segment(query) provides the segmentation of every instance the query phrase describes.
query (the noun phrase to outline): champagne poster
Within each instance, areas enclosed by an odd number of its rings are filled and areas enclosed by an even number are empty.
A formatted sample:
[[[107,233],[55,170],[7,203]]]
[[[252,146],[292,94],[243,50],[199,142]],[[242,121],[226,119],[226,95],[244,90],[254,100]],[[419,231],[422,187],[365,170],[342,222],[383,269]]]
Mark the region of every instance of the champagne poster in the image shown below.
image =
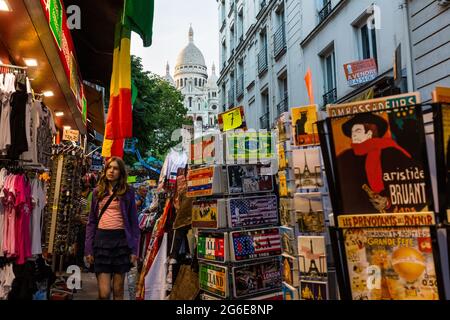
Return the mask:
[[[317,105],[311,105],[309,106],[299,107],[291,109],[292,122],[292,126],[294,139],[294,145],[299,146],[304,146],[319,145],[320,143],[317,128]]]
[[[321,159],[321,155],[320,148],[310,148],[308,149],[299,149],[293,150],[293,164],[295,181],[296,189],[298,190],[311,189],[315,189],[323,187],[324,183],[322,175]]]
[[[294,197],[295,208],[297,225],[300,233],[324,233],[325,231],[324,212],[322,202],[322,197],[321,193],[297,193]]]
[[[369,113],[363,113],[331,119],[331,126],[334,149],[332,153],[334,157],[334,168],[336,173],[340,194],[341,206],[339,214],[403,213],[407,212],[430,211],[430,203],[431,185],[427,171],[426,146],[422,116],[412,106],[399,109]]]
[[[261,261],[257,263],[249,264],[232,268],[232,274],[234,293],[234,298],[243,298],[276,290],[281,290],[282,286],[282,280],[281,267],[279,258],[269,260]]]
[[[355,300],[439,300],[436,272],[435,268],[430,227],[390,227],[388,228],[356,228],[344,230],[344,239],[352,297]]]

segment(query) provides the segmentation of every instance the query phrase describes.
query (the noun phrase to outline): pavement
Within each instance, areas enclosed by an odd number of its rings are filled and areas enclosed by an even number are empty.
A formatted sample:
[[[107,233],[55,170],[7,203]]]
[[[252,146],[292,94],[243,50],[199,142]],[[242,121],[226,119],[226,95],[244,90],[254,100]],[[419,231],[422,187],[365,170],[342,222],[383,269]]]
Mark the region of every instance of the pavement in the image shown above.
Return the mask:
[[[96,277],[94,273],[82,273],[82,288],[75,293],[73,299],[76,300],[97,300],[98,296],[98,292],[97,281]],[[128,287],[127,282],[127,278],[125,278],[125,288],[124,293],[125,291],[124,298],[125,300],[129,300]]]

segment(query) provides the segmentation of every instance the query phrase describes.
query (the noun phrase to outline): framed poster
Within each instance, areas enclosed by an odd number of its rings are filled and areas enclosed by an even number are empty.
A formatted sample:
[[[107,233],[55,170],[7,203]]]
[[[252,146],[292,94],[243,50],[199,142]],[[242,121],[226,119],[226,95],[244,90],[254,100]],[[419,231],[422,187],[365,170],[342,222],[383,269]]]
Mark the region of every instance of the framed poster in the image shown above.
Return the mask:
[[[294,200],[297,226],[300,233],[324,233],[325,231],[324,213],[322,201],[322,197],[321,193],[295,193]]]
[[[214,262],[226,262],[229,260],[229,256],[228,233],[218,232],[209,232],[199,231],[198,235],[197,252],[197,258],[200,260],[206,260]]]
[[[309,106],[297,107],[291,109],[292,129],[294,140],[294,145],[299,146],[305,146],[318,145],[320,144],[317,127],[317,122],[318,120],[317,115],[318,105],[311,105]]]
[[[269,161],[275,158],[275,147],[272,132],[265,132],[263,131],[259,132],[251,131],[253,132],[246,131],[248,132],[230,132],[226,133],[226,164],[235,164],[246,163],[255,164],[259,162],[264,162]]]
[[[300,280],[299,271],[298,257],[293,257],[283,253],[282,258],[282,271],[283,281],[295,287],[299,287],[299,278]]]
[[[343,233],[352,300],[439,300],[437,275],[434,262],[433,245],[429,226],[419,226],[417,227],[391,227],[369,228],[352,228],[343,230]]]
[[[283,281],[282,288],[283,296],[283,300],[299,300],[299,289],[288,284],[284,282]]]
[[[283,227],[281,227],[280,230],[282,246],[282,251],[287,254],[291,256],[297,256],[299,252],[298,250],[298,246],[297,239],[295,235],[295,232],[293,228]]]
[[[232,254],[231,259],[236,262],[256,259],[260,258],[264,258],[281,255],[281,241],[279,228],[265,228],[263,229],[259,229],[240,231],[235,231],[230,233],[230,238]]]
[[[280,220],[281,226],[284,226],[294,228],[296,224],[295,213],[293,201],[293,199],[289,198],[281,198],[280,201]]]
[[[279,221],[279,218],[277,202],[277,197],[275,195],[271,196],[251,197],[245,198],[234,198],[228,199],[228,222],[230,228],[255,227],[263,225],[277,225]]]
[[[227,166],[228,182],[228,190],[229,194],[256,193],[266,192],[270,192],[274,190],[273,176],[263,174],[261,166],[255,165],[231,165]]]
[[[232,268],[233,297],[239,299],[254,295],[262,294],[276,290],[281,290],[282,286],[281,264],[279,258],[272,259],[250,264],[246,264],[242,266],[237,266]]]
[[[314,281],[310,281],[302,280],[300,283],[300,300],[328,300],[328,283],[326,282]]]
[[[199,279],[200,289],[209,293],[217,296],[224,299],[229,297],[229,288],[228,267],[210,264],[200,263],[199,264]]]
[[[315,189],[323,187],[324,183],[322,175],[321,156],[320,148],[309,148],[307,149],[295,149],[292,154],[293,160],[293,165],[295,181],[295,185],[297,190],[311,189]]]
[[[397,110],[363,113],[337,118],[330,119],[329,123],[332,135],[332,154],[338,190],[339,210],[335,210],[335,215],[346,214],[394,213],[431,211],[431,185],[429,176],[423,119],[420,108],[410,107],[405,107]]]
[[[226,201],[223,199],[214,199],[210,200],[202,200],[193,202],[192,213],[192,228],[213,229],[218,229],[227,227],[226,206]]]
[[[325,240],[324,236],[299,236],[298,239],[299,261],[299,265],[300,275],[301,279],[306,279],[310,280],[315,279],[322,279],[327,277],[327,262]]]

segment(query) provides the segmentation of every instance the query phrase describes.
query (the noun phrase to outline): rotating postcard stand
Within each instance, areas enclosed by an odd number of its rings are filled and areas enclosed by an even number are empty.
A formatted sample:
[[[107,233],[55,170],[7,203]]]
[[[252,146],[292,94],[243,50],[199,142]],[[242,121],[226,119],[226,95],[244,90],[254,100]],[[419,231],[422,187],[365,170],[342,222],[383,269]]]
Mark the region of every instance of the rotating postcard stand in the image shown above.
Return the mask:
[[[331,230],[335,260],[341,262],[339,284],[342,299],[369,299],[373,300],[390,299],[400,300],[409,299],[435,300],[444,298],[442,275],[440,271],[439,250],[436,238],[436,230],[432,202],[430,176],[426,148],[422,112],[421,106],[410,106],[374,112],[352,113],[328,119],[319,123],[319,131],[326,169],[335,221],[336,230]],[[391,163],[397,167],[393,170],[384,167],[385,163],[366,150],[363,146],[370,149],[377,145],[383,158],[383,150],[391,151],[398,156],[392,158]],[[359,170],[357,161],[351,162],[352,155],[365,156],[371,160],[362,162],[362,175]],[[385,105],[401,105],[402,97],[389,97],[384,100],[389,102]],[[365,139],[362,135],[367,134],[370,130],[372,134],[378,130],[376,140]],[[411,159],[410,166],[402,171],[400,168],[408,162],[401,160],[402,156]],[[364,173],[369,176],[363,184],[357,184],[357,175],[364,177]],[[360,102],[364,107],[375,105],[368,101]],[[345,110],[360,110],[353,103],[353,107]],[[382,193],[383,189],[383,184],[387,185],[387,192]],[[346,144],[354,150],[345,150]]]

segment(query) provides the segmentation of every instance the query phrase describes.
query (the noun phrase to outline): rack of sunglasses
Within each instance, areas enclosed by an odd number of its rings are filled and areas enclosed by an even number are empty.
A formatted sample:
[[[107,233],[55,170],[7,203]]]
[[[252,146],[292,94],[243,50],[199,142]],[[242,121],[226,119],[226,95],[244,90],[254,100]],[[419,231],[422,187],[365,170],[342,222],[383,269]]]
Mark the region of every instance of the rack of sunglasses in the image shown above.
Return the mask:
[[[44,248],[47,253],[52,256],[58,256],[61,270],[65,255],[69,255],[70,247],[76,242],[76,236],[75,219],[80,207],[82,169],[83,161],[83,154],[82,149],[75,145],[68,143],[62,143],[64,144],[52,146],[52,161],[50,186],[48,190],[47,199],[48,205],[44,221],[45,225],[45,235]],[[56,269],[56,259],[52,259],[53,268]]]

